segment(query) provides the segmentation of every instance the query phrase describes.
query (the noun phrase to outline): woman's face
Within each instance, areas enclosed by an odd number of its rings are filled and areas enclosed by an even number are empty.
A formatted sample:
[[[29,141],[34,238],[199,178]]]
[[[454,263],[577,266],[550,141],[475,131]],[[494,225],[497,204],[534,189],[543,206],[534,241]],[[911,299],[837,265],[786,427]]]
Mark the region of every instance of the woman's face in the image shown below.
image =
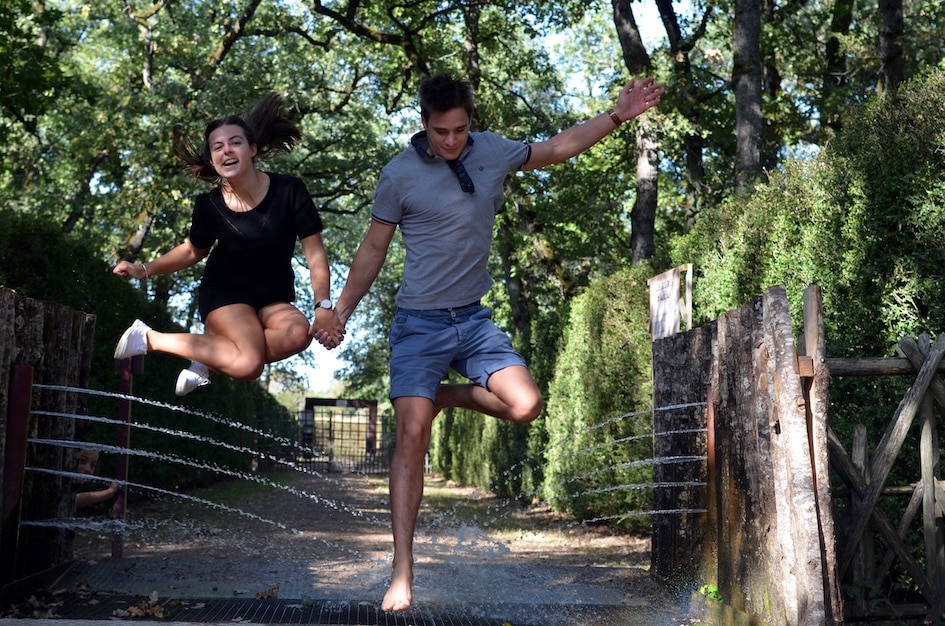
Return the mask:
[[[237,125],[223,125],[211,132],[208,141],[212,165],[219,176],[230,179],[255,170],[253,159],[257,152],[257,148],[254,144],[250,144],[243,128]]]

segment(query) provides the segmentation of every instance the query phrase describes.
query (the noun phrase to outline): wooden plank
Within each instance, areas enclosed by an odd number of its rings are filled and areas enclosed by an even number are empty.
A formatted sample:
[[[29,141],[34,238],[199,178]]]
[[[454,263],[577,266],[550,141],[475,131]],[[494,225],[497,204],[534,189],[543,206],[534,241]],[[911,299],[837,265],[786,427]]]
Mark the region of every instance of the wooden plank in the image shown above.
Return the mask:
[[[918,486],[913,491],[913,492],[897,528],[897,535],[903,542],[907,534],[916,515],[921,508],[922,500],[922,493]],[[883,562],[877,570],[873,579],[878,586],[887,574],[893,563],[896,558],[896,553],[891,549],[887,549],[884,554]]]
[[[719,318],[717,344],[718,402],[714,413],[717,469],[716,478],[718,513],[716,542],[718,550],[718,589],[731,607],[759,617],[784,614],[784,606],[777,579],[771,575],[780,557],[770,549],[777,546],[769,531],[776,523],[775,505],[771,496],[775,491],[773,480],[774,470],[770,461],[770,432],[773,426],[767,362],[769,357],[763,337],[763,299],[755,298],[746,305]]]
[[[870,357],[866,358],[827,358],[826,362],[832,376],[868,377],[879,376],[914,375],[918,370],[906,359],[899,357]],[[939,371],[945,372],[945,363],[940,363]],[[801,375],[809,375],[803,371]]]
[[[891,424],[877,448],[871,466],[870,481],[860,509],[854,512],[855,521],[848,538],[851,543],[846,546],[840,568],[841,574],[847,570],[852,560],[856,544],[860,539],[869,519],[868,513],[875,507],[893,463],[900,450],[924,395],[945,353],[945,336],[940,336],[930,350],[928,358],[922,366],[914,382],[898,407]]]
[[[929,617],[940,618],[945,607],[945,537],[945,519],[943,515],[945,504],[941,488],[940,465],[940,448],[934,413],[929,409],[923,417],[920,435],[920,459],[923,512],[923,533],[926,555],[927,573],[934,588],[941,590],[937,598],[927,598],[931,606]],[[897,349],[914,367],[923,359],[928,350],[928,339],[924,336],[921,343],[908,338],[901,340]],[[945,411],[945,382],[937,377],[930,382],[928,394],[940,411]]]
[[[872,581],[876,578],[874,568],[875,546],[871,527],[867,526],[863,536],[858,545],[852,565],[853,581]],[[851,444],[850,458],[858,476],[864,481],[868,471],[868,435],[866,426],[859,423],[854,426]],[[868,612],[870,601],[867,589],[863,586],[857,585],[855,589],[854,602],[858,615],[864,615]],[[861,498],[854,490],[850,497],[850,511],[858,511]],[[847,523],[852,523],[848,516]]]
[[[716,442],[715,409],[719,403],[719,398],[716,385],[710,383],[707,393],[706,418],[706,494],[705,539],[703,551],[703,563],[704,573],[702,578],[706,584],[718,587],[718,558],[719,554],[717,541],[718,535],[719,508],[718,487],[718,462],[716,456],[717,447]],[[712,380],[717,380],[717,362],[712,362]]]
[[[5,433],[7,429],[7,417],[9,401],[9,387],[16,348],[14,291],[0,286],[0,432]],[[0,473],[2,473],[6,454],[4,437],[0,436]],[[0,485],[4,476],[0,475]],[[0,502],[1,507],[7,504]]]
[[[706,428],[706,409],[697,404],[706,401],[706,389],[711,385],[717,324],[713,323],[656,341],[652,345],[654,427],[653,458],[677,456],[701,456],[706,454],[706,438],[702,434],[681,437],[659,436],[659,433]],[[705,572],[701,571],[705,556],[699,549],[705,546],[705,515],[692,513],[658,515],[653,521],[651,557],[651,571],[671,588],[683,589],[705,579]],[[658,510],[693,509],[705,508],[706,490],[687,491],[662,489],[653,491],[653,507]],[[706,465],[697,463],[659,464],[653,469],[655,482],[706,481]],[[698,405],[668,410],[661,408],[694,404]]]
[[[937,598],[936,598],[927,614],[925,623],[931,624],[940,622],[941,618],[945,615],[945,590],[941,590]]]
[[[45,349],[43,338],[44,309],[42,302],[29,298],[16,297],[15,301],[16,313],[16,350],[13,358],[16,363],[27,365],[34,368],[33,383],[40,383],[43,370],[43,357]],[[15,577],[21,579],[50,565],[44,541],[39,530],[32,527],[20,527],[17,548],[18,552]],[[35,510],[41,507],[41,502],[47,491],[46,486],[49,482],[45,476],[30,472],[26,472],[23,477],[23,486],[21,494],[21,520],[42,519],[47,516],[34,514]],[[37,455],[37,445],[27,444],[27,464],[31,466]],[[35,437],[35,420],[30,420],[28,427],[28,436]],[[37,406],[37,398],[34,393],[33,406]]]
[[[923,510],[923,533],[926,561],[926,571],[932,585],[939,590],[939,597],[945,597],[943,586],[945,582],[945,540],[943,540],[943,518],[936,506],[936,487],[940,471],[940,450],[935,418],[931,400],[928,396],[922,406],[919,444]],[[919,347],[924,353],[927,349],[928,341],[927,335],[920,339]],[[938,602],[938,598],[928,598],[933,609]],[[935,378],[932,383],[941,383],[941,379]]]
[[[781,561],[775,565],[781,576],[778,582],[786,611],[782,617],[790,624],[820,625],[828,622],[829,601],[825,599],[825,578],[818,501],[806,399],[801,379],[797,373],[797,356],[786,290],[780,286],[767,289],[764,300],[764,336],[769,354],[769,379],[773,398],[771,419],[778,425],[771,432],[771,460],[774,466],[774,495],[778,524],[774,530],[780,545]],[[813,343],[816,339],[808,334],[808,339]]]
[[[32,328],[31,341],[38,343],[37,357],[41,360],[34,379],[35,384],[68,384],[73,381],[79,362],[71,353],[71,310],[59,304],[33,300],[32,305]],[[20,577],[28,576],[65,562],[71,555],[71,543],[65,530],[53,527],[25,527],[20,528],[19,556],[18,563],[24,567],[18,573]],[[74,515],[73,484],[64,477],[46,473],[33,473],[30,477],[30,489],[23,494],[23,520],[62,519]],[[29,425],[30,438],[70,441],[74,439],[74,419],[47,416],[33,417]],[[28,466],[58,470],[63,470],[73,458],[72,450],[55,445],[33,444],[28,447]],[[74,394],[62,391],[38,390],[34,394],[34,408],[44,411],[70,413],[74,407]]]
[[[924,351],[916,340],[908,337],[902,339],[897,345],[897,353],[901,354],[911,365],[918,372],[928,353],[928,343],[926,343]],[[940,377],[933,377],[928,388],[928,393],[931,397],[940,411],[945,412],[945,383]]]
[[[92,348],[91,334],[94,329],[94,317],[79,313],[59,304],[14,296],[15,344],[4,352],[11,361],[34,367],[34,384],[87,386]],[[63,519],[74,516],[73,484],[67,478],[47,473],[28,473],[24,476],[21,503],[21,520]],[[72,548],[71,534],[64,529],[49,527],[20,526],[19,532],[16,577],[23,578],[60,564],[71,558]],[[53,445],[28,444],[26,465],[57,470],[73,469],[74,452],[71,448]],[[29,436],[33,438],[70,441],[75,438],[75,421],[71,417],[33,416],[28,423]],[[33,408],[55,413],[75,414],[79,408],[78,393],[44,389],[33,393]]]
[[[94,343],[96,316],[81,312],[75,312],[73,321],[74,331],[79,339],[77,346],[79,361],[76,383],[77,387],[88,388]],[[88,394],[77,394],[76,413],[80,415],[88,415]],[[86,431],[91,427],[88,422],[80,422],[76,424],[77,439],[87,439]]]
[[[837,568],[837,544],[829,466],[829,448],[827,440],[827,428],[829,413],[829,390],[830,372],[826,362],[826,343],[823,312],[823,295],[820,287],[810,286],[804,290],[803,297],[804,325],[802,346],[805,357],[811,359],[812,377],[803,381],[811,450],[811,458],[814,475],[817,515],[821,539],[824,598],[826,605],[826,620],[828,624],[841,624],[843,620],[843,603]]]
[[[17,546],[19,538],[18,528],[21,520],[20,505],[26,456],[27,433],[31,401],[32,377],[32,370],[29,366],[13,364],[10,369],[9,391],[10,400],[5,410],[5,428],[0,438],[6,450],[0,469],[3,473],[2,490],[2,524],[0,528],[0,582],[4,586],[16,580],[18,553]]]
[[[945,579],[945,553],[943,549],[942,516],[937,514],[935,487],[940,460],[940,451],[934,413],[931,406],[931,401],[927,401],[928,406],[924,406],[921,417],[920,444],[920,462],[923,499],[923,524],[926,555],[927,573],[933,586],[940,589]]]

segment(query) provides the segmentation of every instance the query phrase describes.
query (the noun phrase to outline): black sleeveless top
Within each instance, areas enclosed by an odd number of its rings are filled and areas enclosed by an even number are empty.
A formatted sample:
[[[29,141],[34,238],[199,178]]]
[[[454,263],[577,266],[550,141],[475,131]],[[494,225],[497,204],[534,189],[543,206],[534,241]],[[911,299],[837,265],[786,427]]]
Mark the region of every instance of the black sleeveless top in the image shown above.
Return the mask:
[[[295,277],[291,261],[295,251],[296,240],[321,232],[323,225],[310,194],[302,181],[297,177],[268,173],[270,183],[266,196],[254,209],[244,212],[234,212],[227,207],[219,188],[196,197],[189,237],[195,247],[205,249],[213,246],[206,264],[201,286],[228,288],[267,289],[289,290],[294,295]]]

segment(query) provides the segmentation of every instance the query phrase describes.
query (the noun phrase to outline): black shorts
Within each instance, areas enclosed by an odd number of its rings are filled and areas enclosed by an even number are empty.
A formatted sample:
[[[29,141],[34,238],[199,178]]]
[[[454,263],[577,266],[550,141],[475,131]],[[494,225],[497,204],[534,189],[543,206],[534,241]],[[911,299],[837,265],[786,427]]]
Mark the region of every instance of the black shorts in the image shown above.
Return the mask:
[[[246,304],[251,306],[257,311],[269,305],[281,302],[291,302],[295,300],[294,286],[287,289],[273,285],[268,288],[249,289],[245,286],[209,285],[202,283],[198,289],[198,312],[203,323],[211,311],[232,304]]]

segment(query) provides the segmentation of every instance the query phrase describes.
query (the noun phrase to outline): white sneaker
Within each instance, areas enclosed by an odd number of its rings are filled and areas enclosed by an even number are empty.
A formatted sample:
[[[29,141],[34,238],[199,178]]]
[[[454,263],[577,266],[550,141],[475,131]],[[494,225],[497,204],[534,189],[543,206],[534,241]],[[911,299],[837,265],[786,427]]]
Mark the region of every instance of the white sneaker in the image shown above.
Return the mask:
[[[152,328],[140,320],[135,320],[133,324],[125,331],[118,342],[114,354],[115,360],[121,360],[130,358],[134,356],[146,354],[148,350],[147,341],[147,334]]]
[[[177,396],[184,396],[190,393],[199,387],[205,386],[210,384],[209,375],[209,368],[205,365],[194,360],[189,367],[181,371],[178,377],[175,390]]]

